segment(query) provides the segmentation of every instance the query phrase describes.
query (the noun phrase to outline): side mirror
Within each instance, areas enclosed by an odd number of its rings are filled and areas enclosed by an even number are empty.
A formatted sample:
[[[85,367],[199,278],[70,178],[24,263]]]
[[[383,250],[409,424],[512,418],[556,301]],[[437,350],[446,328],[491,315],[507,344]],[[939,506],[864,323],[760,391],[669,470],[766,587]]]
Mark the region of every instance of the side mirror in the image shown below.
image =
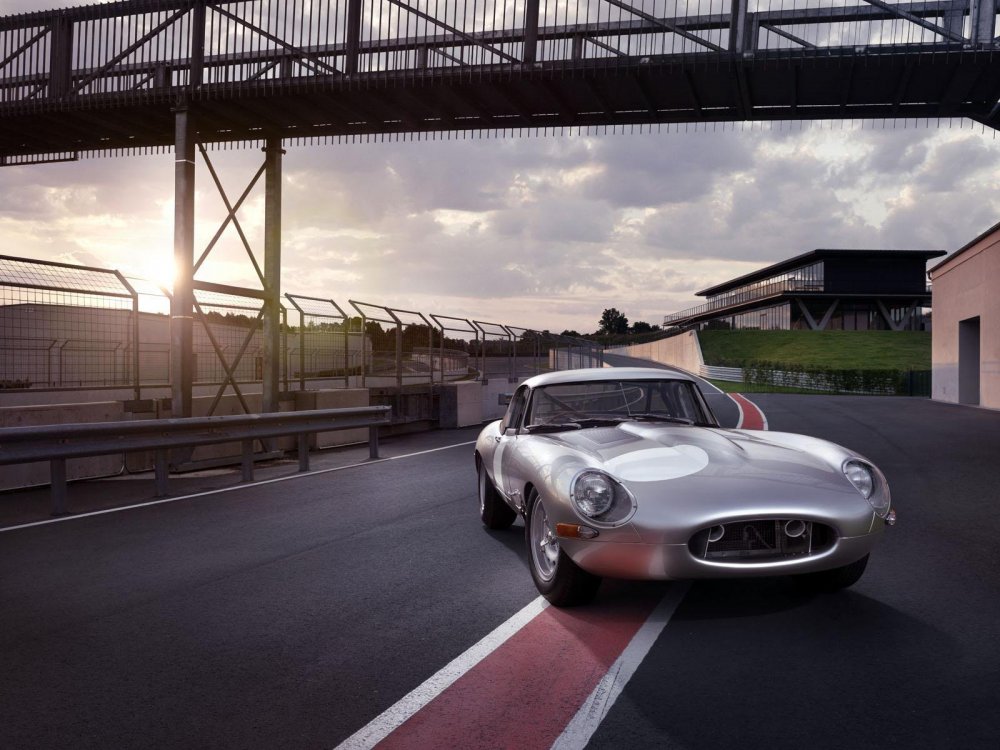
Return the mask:
[[[512,400],[513,396],[513,393],[500,393],[498,397],[498,406],[508,406]]]

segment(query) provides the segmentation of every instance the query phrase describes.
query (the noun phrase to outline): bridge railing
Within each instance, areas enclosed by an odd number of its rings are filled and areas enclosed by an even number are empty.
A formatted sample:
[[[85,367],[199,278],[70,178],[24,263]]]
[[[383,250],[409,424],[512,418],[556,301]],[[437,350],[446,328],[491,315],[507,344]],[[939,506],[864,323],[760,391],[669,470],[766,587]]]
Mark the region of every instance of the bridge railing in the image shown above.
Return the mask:
[[[160,101],[181,89],[203,99],[243,90],[265,91],[278,84],[313,81],[375,86],[387,74],[502,68],[549,68],[586,62],[603,65],[718,55],[779,55],[789,51],[815,51],[909,45],[968,47],[994,46],[995,0],[787,0],[689,0],[680,2],[621,0],[567,2],[560,0],[294,0],[137,0],[29,13],[0,18],[0,107],[27,110],[91,101]]]

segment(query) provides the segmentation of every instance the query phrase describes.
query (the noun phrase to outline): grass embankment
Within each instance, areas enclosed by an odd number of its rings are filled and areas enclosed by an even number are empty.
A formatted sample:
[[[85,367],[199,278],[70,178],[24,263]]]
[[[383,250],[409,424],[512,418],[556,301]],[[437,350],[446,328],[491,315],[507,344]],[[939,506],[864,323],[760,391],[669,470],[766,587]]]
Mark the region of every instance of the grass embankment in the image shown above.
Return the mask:
[[[855,331],[770,331],[741,330],[737,331],[702,331],[698,334],[705,363],[710,365],[740,366],[753,362],[785,363],[797,366],[847,370],[929,370],[931,365],[931,336],[928,332]]]

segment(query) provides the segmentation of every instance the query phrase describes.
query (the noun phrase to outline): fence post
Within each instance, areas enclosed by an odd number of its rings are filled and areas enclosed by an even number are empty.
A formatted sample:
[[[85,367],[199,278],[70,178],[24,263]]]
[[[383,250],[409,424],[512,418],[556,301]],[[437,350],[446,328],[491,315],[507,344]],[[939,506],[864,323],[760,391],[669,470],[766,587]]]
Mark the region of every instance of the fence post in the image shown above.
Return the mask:
[[[379,443],[378,426],[373,425],[369,427],[369,458],[372,460],[379,458]]]

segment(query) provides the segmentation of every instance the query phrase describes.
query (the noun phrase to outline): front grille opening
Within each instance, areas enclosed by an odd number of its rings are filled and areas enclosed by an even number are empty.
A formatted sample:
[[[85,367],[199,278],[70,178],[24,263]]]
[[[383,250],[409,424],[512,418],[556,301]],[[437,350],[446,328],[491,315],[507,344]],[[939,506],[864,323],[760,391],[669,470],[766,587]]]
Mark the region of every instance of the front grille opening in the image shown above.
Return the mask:
[[[762,562],[814,555],[824,552],[833,546],[837,533],[830,527],[816,522],[787,519],[778,519],[737,521],[701,530],[690,539],[689,547],[693,555],[704,560],[731,562]]]

